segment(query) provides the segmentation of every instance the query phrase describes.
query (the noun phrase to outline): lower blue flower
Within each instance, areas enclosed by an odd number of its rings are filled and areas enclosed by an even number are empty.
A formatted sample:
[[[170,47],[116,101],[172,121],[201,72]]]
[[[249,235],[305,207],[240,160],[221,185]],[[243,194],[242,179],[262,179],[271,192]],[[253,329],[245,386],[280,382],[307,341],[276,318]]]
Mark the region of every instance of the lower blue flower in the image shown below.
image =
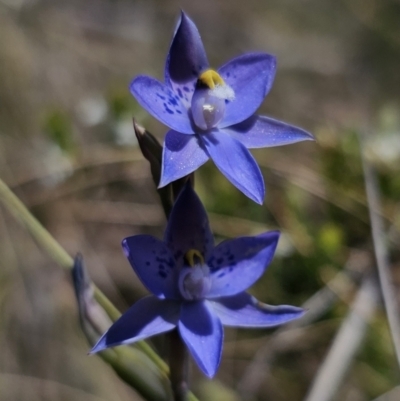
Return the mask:
[[[163,242],[149,235],[132,236],[123,240],[122,244],[124,251],[134,270],[148,290],[153,294],[140,300],[121,316],[101,338],[90,352],[94,353],[116,345],[129,344],[177,328],[182,338],[200,369],[209,377],[214,377],[220,363],[223,344],[223,325],[229,326],[253,328],[267,328],[279,325],[300,317],[304,314],[304,309],[292,306],[270,306],[261,303],[245,291],[262,276],[273,257],[279,238],[279,232],[268,232],[252,237],[242,237],[225,241],[215,247],[206,212],[199,199],[190,185],[186,185],[176,202],[171,213]]]

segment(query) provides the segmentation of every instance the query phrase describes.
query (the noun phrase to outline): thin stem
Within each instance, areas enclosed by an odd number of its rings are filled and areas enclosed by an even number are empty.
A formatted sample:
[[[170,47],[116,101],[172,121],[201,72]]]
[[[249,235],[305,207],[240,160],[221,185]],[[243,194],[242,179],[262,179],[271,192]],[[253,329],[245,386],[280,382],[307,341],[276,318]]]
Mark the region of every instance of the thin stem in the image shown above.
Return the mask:
[[[26,207],[4,182],[0,178],[0,200],[6,208],[30,233],[34,238],[55,262],[65,269],[72,269],[74,262],[72,258],[53,237],[30,212]],[[94,287],[94,299],[101,305],[112,320],[116,320],[121,314],[104,294],[96,287]],[[169,369],[165,363],[147,343],[141,341],[135,344],[152,360],[161,371],[167,374]]]
[[[168,335],[170,347],[169,351],[170,353],[170,377],[172,389],[174,397],[174,401],[188,401],[188,383],[189,359],[187,347],[183,342],[177,329],[175,329]]]

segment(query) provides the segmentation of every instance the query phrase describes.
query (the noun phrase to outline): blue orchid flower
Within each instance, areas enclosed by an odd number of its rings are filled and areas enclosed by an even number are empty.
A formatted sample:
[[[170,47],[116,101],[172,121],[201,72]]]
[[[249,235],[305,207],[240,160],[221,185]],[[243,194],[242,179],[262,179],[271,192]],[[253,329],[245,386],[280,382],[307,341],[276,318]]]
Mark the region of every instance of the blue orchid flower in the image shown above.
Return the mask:
[[[132,343],[177,328],[181,337],[201,370],[209,377],[214,377],[220,363],[223,344],[223,325],[229,326],[253,328],[265,328],[277,326],[302,316],[304,312],[301,308],[290,306],[269,306],[260,302],[244,291],[260,278],[273,258],[279,236],[278,232],[268,232],[252,237],[242,237],[225,241],[214,247],[214,241],[209,225],[206,211],[191,186],[187,184],[182,191],[173,207],[163,241],[148,235],[136,235],[123,240],[122,245],[125,253],[134,270],[148,290],[153,294],[140,300],[121,316],[100,339],[91,352],[97,352],[113,346]]]
[[[174,35],[165,66],[165,84],[147,76],[138,76],[131,82],[130,91],[147,111],[171,129],[165,136],[160,187],[191,173],[211,158],[222,173],[242,192],[261,205],[265,196],[264,180],[257,164],[248,149],[284,145],[306,140],[313,140],[313,136],[304,130],[264,116],[258,116],[254,114],[271,88],[276,68],[276,60],[274,56],[263,53],[249,53],[233,59],[216,71],[210,68],[200,35],[194,24],[183,11]]]

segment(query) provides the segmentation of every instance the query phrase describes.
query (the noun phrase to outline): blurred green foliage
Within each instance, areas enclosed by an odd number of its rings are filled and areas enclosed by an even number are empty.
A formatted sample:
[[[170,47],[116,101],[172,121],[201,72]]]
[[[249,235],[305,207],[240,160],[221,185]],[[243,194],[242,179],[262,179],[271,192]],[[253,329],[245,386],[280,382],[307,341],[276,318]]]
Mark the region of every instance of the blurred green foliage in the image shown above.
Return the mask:
[[[48,111],[43,119],[43,130],[47,137],[57,145],[61,150],[67,154],[72,154],[76,149],[76,144],[74,143],[72,126],[71,119],[63,110],[59,109],[53,109],[55,110]]]

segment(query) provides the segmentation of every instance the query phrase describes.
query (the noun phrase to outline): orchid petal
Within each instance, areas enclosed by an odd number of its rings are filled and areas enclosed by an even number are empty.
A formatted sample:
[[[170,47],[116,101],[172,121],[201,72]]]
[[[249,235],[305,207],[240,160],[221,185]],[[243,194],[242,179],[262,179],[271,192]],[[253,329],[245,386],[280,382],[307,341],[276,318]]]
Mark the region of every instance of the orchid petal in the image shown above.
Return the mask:
[[[183,177],[193,172],[210,158],[203,148],[203,145],[199,143],[199,138],[195,135],[190,135],[182,134],[171,129],[166,135],[163,149],[161,178],[159,187],[163,187],[171,182]]]
[[[257,148],[278,146],[290,144],[306,140],[314,140],[313,135],[302,129],[268,117],[255,115],[240,123],[223,129],[223,131],[242,143],[247,148]]]
[[[305,312],[302,308],[287,305],[273,306],[261,303],[252,296],[245,292],[231,297],[217,299],[212,303],[214,311],[220,319],[223,325],[237,327],[251,327],[255,328],[268,327],[272,327],[283,324],[303,316]]]
[[[182,338],[192,355],[201,370],[210,378],[214,376],[219,366],[221,358],[223,342],[223,329],[219,319],[207,303],[199,301],[182,304],[180,319],[178,325],[179,331]]]
[[[221,131],[213,131],[201,136],[208,153],[218,168],[229,180],[234,185],[247,196],[261,205],[265,196],[265,190],[264,181],[259,168],[253,157],[247,149],[240,142]]]
[[[263,53],[249,53],[238,57],[232,60],[220,68],[218,71],[225,83],[231,87],[235,94],[234,100],[228,102],[226,106],[225,115],[219,126],[221,128],[227,127],[241,122],[254,114],[259,107],[270,90],[275,76],[276,66],[276,58],[271,55]]]
[[[146,288],[159,298],[162,299],[166,298],[179,299],[180,295],[176,280],[175,262],[172,253],[165,243],[150,235],[136,235],[124,239],[122,242],[123,249],[125,254],[136,273]]]
[[[174,93],[172,89],[164,85],[158,81],[150,77],[144,76],[137,76],[132,82],[130,86],[131,93],[132,93],[140,104],[152,115],[166,125],[171,128],[182,133],[189,134],[193,134],[193,131],[187,110],[181,102],[179,96]]]
[[[193,21],[182,11],[181,17],[174,35],[167,58],[165,69],[165,81],[167,85],[170,85],[186,107],[189,108],[192,95],[194,91],[196,82],[201,72],[207,69],[209,65],[204,47],[199,33]]]
[[[264,272],[274,256],[279,237],[279,231],[268,232],[252,237],[242,237],[222,242],[213,250],[212,255],[207,262],[210,269],[211,288],[206,298],[214,298],[234,295],[242,292],[248,288],[258,280]]]
[[[100,339],[90,352],[95,353],[110,347],[125,344],[129,344],[157,334],[172,330],[176,325],[179,317],[180,303],[175,301],[161,300],[153,296],[149,296],[140,300],[136,303],[115,322],[111,327]]]
[[[182,266],[184,262],[184,256],[189,250],[194,249],[200,252],[203,256],[205,260],[207,260],[214,246],[214,240],[209,225],[207,214],[200,200],[188,182],[182,190],[175,203],[170,215],[168,224],[165,233],[164,240],[167,245],[174,255],[175,260],[178,268]]]

